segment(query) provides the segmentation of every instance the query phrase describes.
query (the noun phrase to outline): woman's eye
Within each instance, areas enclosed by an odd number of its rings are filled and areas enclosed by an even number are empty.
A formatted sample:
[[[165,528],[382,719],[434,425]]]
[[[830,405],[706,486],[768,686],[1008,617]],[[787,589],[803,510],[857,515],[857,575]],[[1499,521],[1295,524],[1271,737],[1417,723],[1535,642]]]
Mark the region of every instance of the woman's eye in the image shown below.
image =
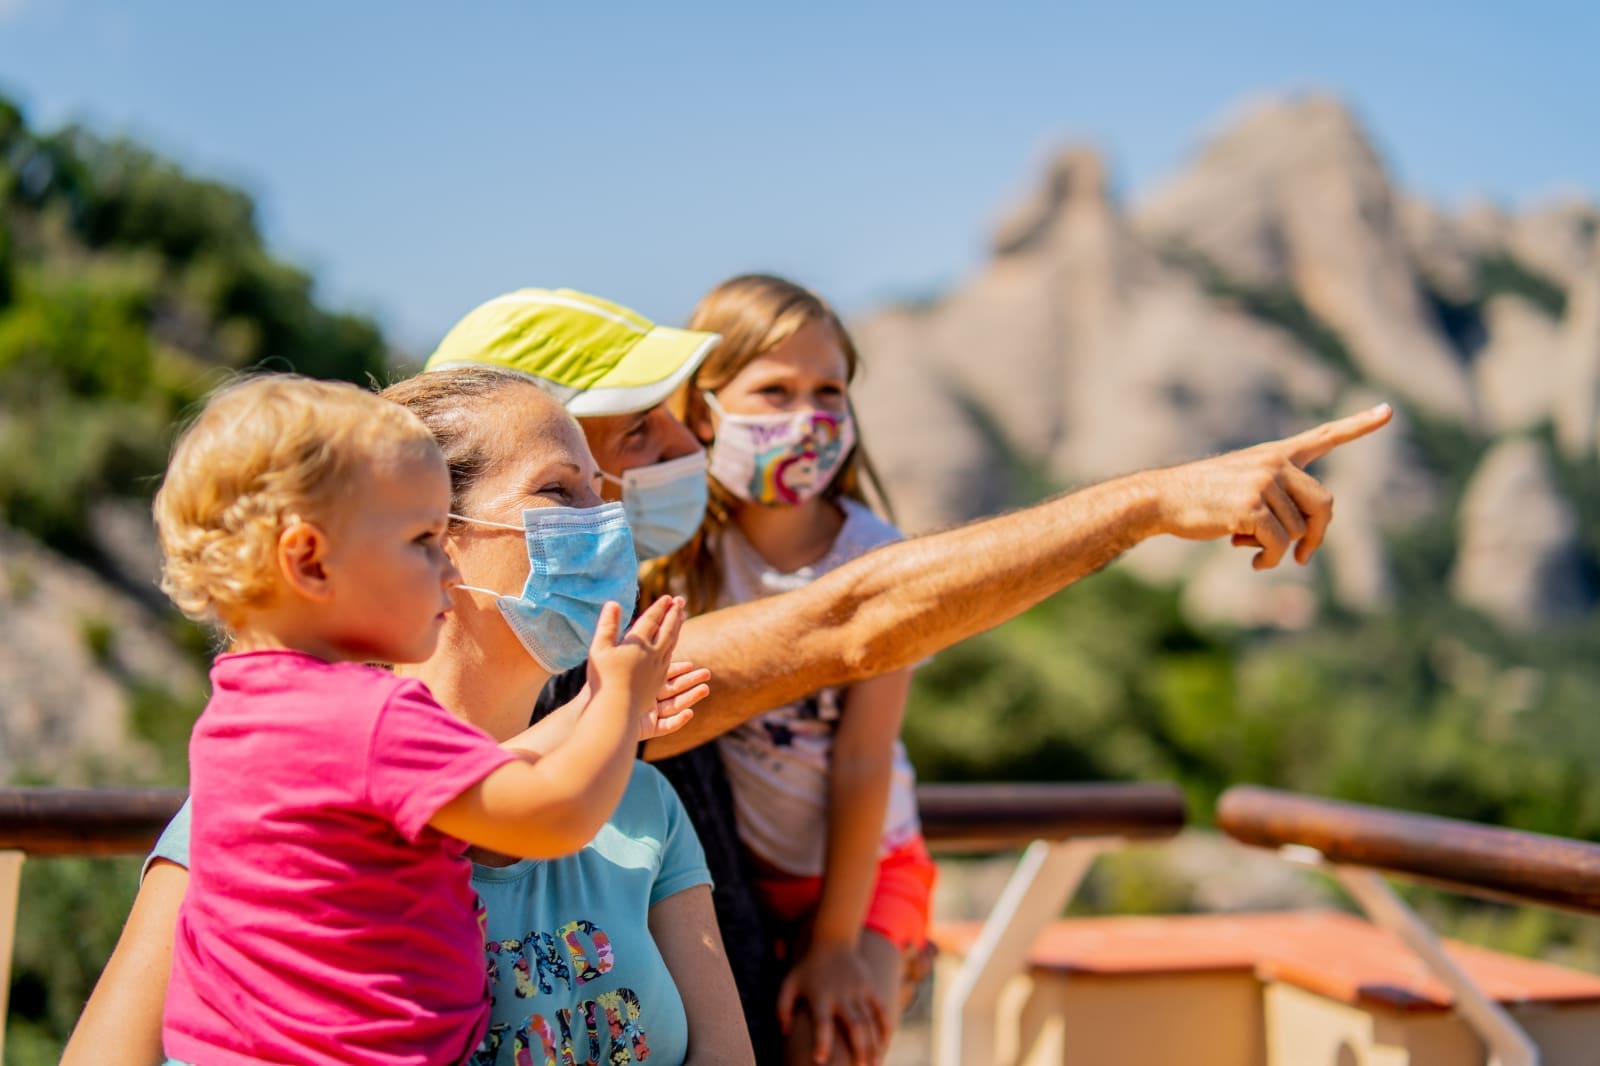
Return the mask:
[[[773,384],[765,386],[757,390],[758,395],[773,399],[782,399],[788,396],[788,390],[785,386]]]
[[[433,531],[428,531],[417,536],[414,540],[415,543],[425,546],[430,546],[438,541],[439,535]]]
[[[538,490],[538,495],[557,495],[566,499],[569,495],[567,487],[560,483],[550,483]]]

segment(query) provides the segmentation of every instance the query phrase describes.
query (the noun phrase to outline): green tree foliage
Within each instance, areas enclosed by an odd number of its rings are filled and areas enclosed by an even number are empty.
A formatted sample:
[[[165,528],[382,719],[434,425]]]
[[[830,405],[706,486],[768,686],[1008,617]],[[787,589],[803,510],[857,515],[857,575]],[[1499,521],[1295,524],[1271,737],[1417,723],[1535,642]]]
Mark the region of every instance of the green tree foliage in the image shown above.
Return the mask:
[[[940,655],[918,674],[905,735],[914,762],[925,779],[1175,780],[1185,787],[1195,818],[1206,819],[1217,795],[1231,784],[1248,782],[1600,841],[1600,783],[1588,768],[1600,734],[1600,623],[1534,639],[1511,639],[1470,613],[1437,601],[1383,616],[1337,619],[1307,634],[1199,633],[1181,620],[1172,591],[1151,589],[1116,571],[1092,578],[1005,626]]]
[[[84,535],[86,510],[103,495],[146,497],[154,490],[180,414],[229,374],[263,366],[361,382],[383,376],[386,355],[381,336],[372,322],[318,307],[309,275],[272,257],[264,248],[250,197],[226,185],[190,176],[176,165],[125,139],[106,139],[74,126],[52,134],[34,134],[16,107],[0,99],[0,408],[0,518],[77,554],[91,554]]]
[[[22,914],[17,928],[6,1036],[6,1062],[18,1066],[49,1066],[60,1061],[62,1047],[117,938],[136,891],[140,860],[58,859],[30,861],[24,865],[21,885]]]

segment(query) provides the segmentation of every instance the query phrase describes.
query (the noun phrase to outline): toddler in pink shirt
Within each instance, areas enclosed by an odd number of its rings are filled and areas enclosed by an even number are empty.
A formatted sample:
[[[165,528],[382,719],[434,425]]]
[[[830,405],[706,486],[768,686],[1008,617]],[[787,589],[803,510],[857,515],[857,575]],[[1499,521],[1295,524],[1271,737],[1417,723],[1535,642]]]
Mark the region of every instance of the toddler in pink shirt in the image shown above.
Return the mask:
[[[575,827],[596,833],[616,804],[596,800],[592,827],[552,826],[544,802],[551,781],[582,767],[625,762],[663,682],[682,619],[682,602],[663,598],[643,614],[619,644],[620,609],[608,603],[589,647],[594,695],[565,739],[542,758],[500,744],[438,705],[424,684],[367,664],[420,662],[432,657],[459,575],[445,551],[451,498],[450,473],[430,433],[412,413],[357,387],[286,376],[253,377],[214,396],[177,446],[155,508],[164,557],[163,588],[188,615],[221,625],[231,644],[212,669],[213,695],[191,737],[192,879],[179,918],[163,1031],[168,1056],[205,1066],[263,1062],[424,1064],[462,1062],[478,1047],[489,1012],[479,903],[470,886],[464,841],[541,859],[570,850]]]

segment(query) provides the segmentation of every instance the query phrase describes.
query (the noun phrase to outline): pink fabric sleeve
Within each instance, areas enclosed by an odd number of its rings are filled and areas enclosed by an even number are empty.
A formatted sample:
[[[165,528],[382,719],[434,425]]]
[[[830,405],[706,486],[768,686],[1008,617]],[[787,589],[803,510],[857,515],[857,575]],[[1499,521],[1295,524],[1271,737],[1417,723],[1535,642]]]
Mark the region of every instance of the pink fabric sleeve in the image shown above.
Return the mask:
[[[478,728],[453,716],[434,699],[424,683],[409,679],[395,689],[375,723],[368,755],[367,778],[369,802],[393,823],[408,841],[416,842],[438,810],[499,767],[517,758]]]

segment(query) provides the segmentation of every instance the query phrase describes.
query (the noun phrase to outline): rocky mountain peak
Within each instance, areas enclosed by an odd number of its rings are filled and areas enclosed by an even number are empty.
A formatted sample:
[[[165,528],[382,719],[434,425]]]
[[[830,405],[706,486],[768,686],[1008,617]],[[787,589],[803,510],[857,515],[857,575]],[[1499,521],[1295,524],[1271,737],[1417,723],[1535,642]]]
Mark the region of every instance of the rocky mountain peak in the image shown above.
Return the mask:
[[[1451,587],[1460,601],[1478,608],[1509,628],[1528,630],[1583,616],[1590,602],[1581,567],[1578,523],[1572,507],[1556,490],[1548,458],[1542,446],[1530,439],[1511,437],[1499,442],[1485,457],[1467,487],[1461,509],[1461,540]]]
[[[1073,205],[1092,210],[1111,211],[1111,194],[1108,168],[1098,152],[1089,146],[1075,145],[1060,151],[1048,166],[1044,178],[1027,197],[1003,217],[997,226],[992,245],[995,256],[1005,256],[1035,250],[1045,243],[1054,227]]]
[[[1379,400],[1399,400],[1403,415],[1384,435],[1329,458],[1320,471],[1339,496],[1341,518],[1328,537],[1325,568],[1262,579],[1231,552],[1160,539],[1131,554],[1124,565],[1151,582],[1183,582],[1185,611],[1195,620],[1278,626],[1305,625],[1318,598],[1310,573],[1325,572],[1332,600],[1351,610],[1383,610],[1402,594],[1389,555],[1393,535],[1456,512],[1460,489],[1439,463],[1443,450],[1552,423],[1569,458],[1594,455],[1600,394],[1600,215],[1592,203],[1563,199],[1524,213],[1486,201],[1453,211],[1397,191],[1361,119],[1332,96],[1311,95],[1254,104],[1209,139],[1187,166],[1127,214],[1114,195],[1110,167],[1101,153],[1079,144],[1062,150],[996,226],[992,258],[939,300],[913,308],[890,308],[852,324],[870,370],[853,392],[879,468],[893,487],[903,525],[913,530],[945,525],[1023,501],[1040,491],[1173,463],[1280,435]],[[1586,597],[1524,570],[1493,592],[1483,591],[1498,536],[1477,516],[1460,530],[1473,561],[1462,561],[1457,594],[1513,625],[1566,616]],[[1542,505],[1559,497],[1522,450],[1497,461],[1536,486],[1531,496]],[[1478,496],[1493,502],[1516,477],[1491,469]],[[1539,547],[1558,570],[1570,564],[1571,540]]]
[[[1326,97],[1314,96],[1260,104],[1215,138],[1188,167],[1138,207],[1135,224],[1152,241],[1201,258],[1234,283],[1262,291],[1290,293],[1340,335],[1352,361],[1374,382],[1392,389],[1433,415],[1471,423],[1477,419],[1474,398],[1461,357],[1446,337],[1418,279],[1401,226],[1401,212],[1382,161],[1360,124],[1344,106]]]
[[[1557,346],[1555,397],[1552,404],[1558,439],[1568,458],[1577,459],[1593,455],[1597,445],[1597,424],[1600,420],[1600,231],[1592,236],[1583,268],[1567,291],[1567,301]]]
[[[1351,109],[1340,98],[1320,92],[1291,96],[1270,98],[1251,103],[1206,145],[1196,160],[1195,167],[1247,165],[1264,169],[1281,169],[1309,165],[1322,165],[1333,159],[1382,170],[1372,139]]]

